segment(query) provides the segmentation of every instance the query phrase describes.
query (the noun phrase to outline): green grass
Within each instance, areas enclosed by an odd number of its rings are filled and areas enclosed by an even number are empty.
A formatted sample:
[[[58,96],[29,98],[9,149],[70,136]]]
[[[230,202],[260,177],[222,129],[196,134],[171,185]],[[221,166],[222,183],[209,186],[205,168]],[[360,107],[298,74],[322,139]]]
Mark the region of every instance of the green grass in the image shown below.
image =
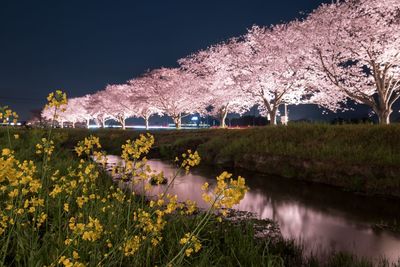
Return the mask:
[[[282,126],[272,127],[263,127],[244,129],[214,129],[192,130],[150,131],[156,138],[156,146],[171,146],[177,149],[184,149],[188,146],[194,148],[199,146],[212,153],[212,157],[223,155],[244,154],[248,153],[259,154],[271,154],[311,160],[328,160],[346,164],[370,164],[379,166],[394,167],[400,165],[400,125],[335,125],[313,124],[294,124],[286,127]],[[99,137],[107,151],[119,154],[121,145],[127,139],[136,137],[144,131],[105,129],[88,130],[84,129],[57,129],[56,132],[65,137],[65,146],[72,147],[76,142],[91,133]]]

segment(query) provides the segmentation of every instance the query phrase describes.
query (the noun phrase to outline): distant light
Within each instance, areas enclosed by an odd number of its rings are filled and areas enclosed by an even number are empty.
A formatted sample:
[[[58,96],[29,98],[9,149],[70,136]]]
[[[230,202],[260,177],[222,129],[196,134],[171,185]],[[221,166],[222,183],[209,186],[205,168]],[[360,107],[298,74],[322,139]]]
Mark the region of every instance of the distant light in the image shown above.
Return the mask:
[[[192,123],[190,124],[182,124],[181,127],[183,129],[190,129],[203,128],[207,128],[211,126],[207,124],[201,124],[197,125],[196,123]],[[167,126],[162,126],[154,125],[147,127],[150,129],[155,129],[153,130],[162,129],[172,129],[172,130],[176,129],[176,128],[175,124],[170,124]],[[126,125],[126,129],[145,129],[147,128],[143,125]],[[89,125],[89,129],[96,129],[101,127],[98,125]],[[115,125],[117,126],[113,126],[107,125],[106,128],[121,128],[121,126]]]
[[[196,116],[194,116],[190,119],[193,121],[197,121],[200,119]]]
[[[146,129],[146,126],[142,125],[129,125],[131,126],[126,126],[126,128],[137,129]],[[150,126],[147,128],[152,129],[167,129],[170,127],[166,126]]]
[[[0,123],[0,125],[5,126],[9,125],[10,126],[20,126],[23,124],[20,122],[15,123],[13,122],[2,123],[4,122]]]

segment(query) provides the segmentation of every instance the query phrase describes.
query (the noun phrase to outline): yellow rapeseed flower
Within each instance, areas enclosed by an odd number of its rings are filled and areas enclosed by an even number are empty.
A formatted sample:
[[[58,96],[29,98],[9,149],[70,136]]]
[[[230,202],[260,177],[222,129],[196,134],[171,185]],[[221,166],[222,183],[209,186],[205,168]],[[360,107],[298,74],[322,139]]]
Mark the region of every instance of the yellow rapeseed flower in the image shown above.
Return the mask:
[[[54,92],[49,93],[48,97],[47,98],[48,103],[46,105],[47,108],[59,108],[63,106],[67,105],[68,102],[66,93],[65,93],[60,90],[57,90]]]
[[[5,149],[2,149],[2,156],[9,156],[11,154],[11,150],[7,148],[3,148]]]
[[[135,255],[135,253],[139,250],[141,242],[141,237],[136,235],[130,239],[125,243],[124,248],[124,255],[127,256],[131,256]]]

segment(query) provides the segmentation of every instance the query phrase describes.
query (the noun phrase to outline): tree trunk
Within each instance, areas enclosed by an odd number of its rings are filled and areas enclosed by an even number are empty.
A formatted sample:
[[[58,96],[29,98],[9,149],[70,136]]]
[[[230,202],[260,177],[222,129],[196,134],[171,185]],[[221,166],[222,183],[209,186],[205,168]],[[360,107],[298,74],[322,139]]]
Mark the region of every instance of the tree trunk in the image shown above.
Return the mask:
[[[280,103],[274,101],[274,103],[270,103],[269,100],[264,97],[263,96],[263,101],[266,109],[268,113],[267,116],[269,115],[270,126],[271,125],[277,125],[277,118],[276,120],[277,111],[279,107]]]
[[[105,128],[106,124],[105,126],[105,120],[103,119],[100,120],[101,126],[101,128]]]
[[[173,117],[173,119],[176,129],[180,129],[181,127],[181,114],[178,115]]]
[[[121,125],[123,130],[127,129],[126,128],[126,120],[123,118],[120,119],[120,123]]]
[[[64,128],[64,121],[61,121],[61,128]]]
[[[149,116],[145,116],[144,120],[145,118],[145,129],[148,130],[149,128]]]
[[[277,125],[277,108],[274,107],[269,113],[270,115],[270,124],[273,125]]]
[[[227,108],[222,108],[220,112],[220,128],[226,128],[226,124],[225,122],[228,112],[228,108],[226,107]]]
[[[73,122],[72,125],[73,128],[75,128],[75,123],[77,122]]]
[[[379,123],[379,124],[383,125],[387,125],[390,124],[390,116],[392,112],[392,110],[378,110],[380,111],[376,111],[377,117],[378,115]]]
[[[86,119],[86,125],[89,130],[90,124],[90,119]]]

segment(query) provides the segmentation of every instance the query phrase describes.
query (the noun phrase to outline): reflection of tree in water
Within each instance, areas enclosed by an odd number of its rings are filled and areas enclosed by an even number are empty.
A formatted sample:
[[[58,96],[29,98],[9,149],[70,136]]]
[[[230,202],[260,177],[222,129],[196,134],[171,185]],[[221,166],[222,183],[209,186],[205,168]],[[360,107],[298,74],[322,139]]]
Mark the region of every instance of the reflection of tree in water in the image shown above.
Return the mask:
[[[246,182],[250,188],[244,199],[235,208],[256,213],[262,218],[269,218],[278,222],[283,235],[287,238],[293,238],[299,240],[304,244],[306,252],[320,253],[333,249],[350,251],[362,256],[378,256],[385,253],[387,257],[394,259],[398,257],[397,249],[400,245],[400,239],[387,232],[376,233],[371,230],[368,223],[378,220],[385,220],[393,218],[397,215],[396,205],[387,200],[366,198],[343,192],[329,187],[299,182],[294,180],[250,174],[251,173],[239,172],[242,176],[246,177]],[[196,201],[200,207],[205,207],[202,197],[201,185],[205,182],[209,183],[211,189],[215,183],[215,176],[220,173],[218,169],[208,170],[203,168],[188,175],[179,176],[172,187],[170,193],[178,195],[178,200],[183,201],[190,199]],[[151,160],[149,162],[152,168],[158,171],[163,171],[168,178],[174,173],[174,167],[163,162]],[[153,187],[150,194],[154,195],[163,191],[163,186]],[[386,209],[390,203],[392,210]]]
[[[397,247],[400,245],[400,240],[389,233],[375,234],[364,222],[353,221],[348,218],[344,217],[339,213],[330,214],[328,210],[322,211],[305,205],[298,201],[290,201],[286,199],[282,201],[262,194],[260,191],[249,193],[238,206],[239,209],[257,212],[264,218],[272,218],[279,223],[282,234],[287,238],[293,238],[302,242],[305,247],[305,252],[322,253],[333,250],[342,250],[349,251],[364,256],[378,256],[385,253],[389,258],[396,259],[398,255]]]
[[[334,214],[348,218],[350,221],[357,220],[363,222],[374,223],[384,221],[392,222],[397,218],[400,211],[400,202],[396,202],[386,199],[375,197],[366,197],[343,191],[334,187],[308,183],[290,179],[262,175],[241,171],[240,172],[245,178],[250,188],[255,188],[263,194],[270,196],[277,203],[283,203],[288,202],[306,206],[325,214]]]
[[[377,256],[384,254],[394,260],[399,256],[396,248],[400,246],[400,239],[387,232],[375,233],[370,229],[370,224],[383,221],[393,221],[399,213],[400,205],[388,200],[377,198],[369,198],[342,191],[329,186],[317,185],[294,180],[276,177],[269,177],[240,170],[234,171],[234,173],[246,177],[246,182],[250,188],[249,192],[238,206],[237,209],[255,212],[262,218],[271,218],[278,222],[284,236],[288,238],[300,239],[308,252],[321,253],[334,249],[350,251],[363,256]],[[201,174],[205,175],[218,172],[215,170],[209,172],[202,170]]]

